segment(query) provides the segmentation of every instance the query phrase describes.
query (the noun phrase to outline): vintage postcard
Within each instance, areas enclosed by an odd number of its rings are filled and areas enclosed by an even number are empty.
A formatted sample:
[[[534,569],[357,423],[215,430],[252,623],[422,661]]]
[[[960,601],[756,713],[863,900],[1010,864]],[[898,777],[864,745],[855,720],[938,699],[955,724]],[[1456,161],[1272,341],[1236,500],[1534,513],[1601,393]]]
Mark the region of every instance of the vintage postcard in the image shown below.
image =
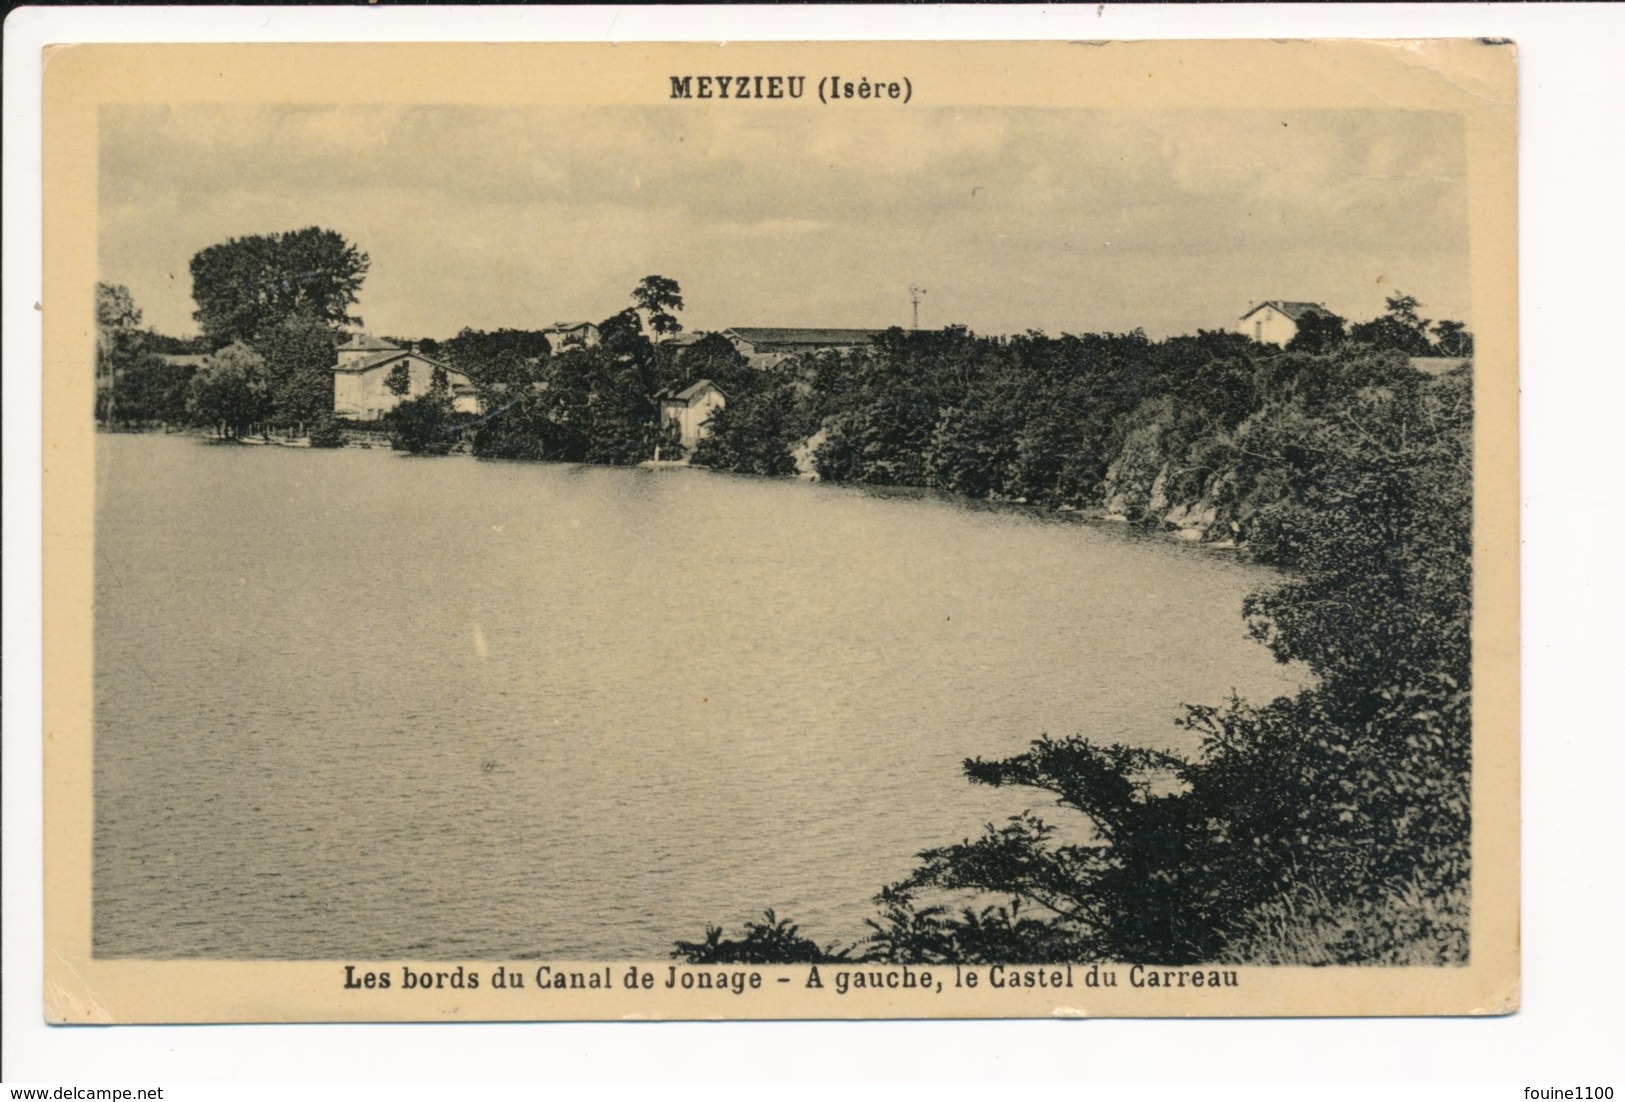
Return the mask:
[[[61,45],[45,61],[46,1009],[58,1023],[1504,1014],[1519,1002],[1515,47],[1504,41],[1001,43]]]

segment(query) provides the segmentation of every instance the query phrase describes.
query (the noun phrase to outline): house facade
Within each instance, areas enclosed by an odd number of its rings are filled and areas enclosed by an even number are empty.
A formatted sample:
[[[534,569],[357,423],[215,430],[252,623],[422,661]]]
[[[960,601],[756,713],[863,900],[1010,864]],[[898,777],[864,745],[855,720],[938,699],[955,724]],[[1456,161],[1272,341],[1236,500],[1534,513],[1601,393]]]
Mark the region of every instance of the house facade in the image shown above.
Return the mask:
[[[557,322],[540,330],[547,338],[551,351],[555,354],[571,348],[589,348],[600,344],[600,334],[597,326],[588,322]]]
[[[884,331],[873,329],[737,327],[728,329],[722,333],[754,367],[768,367],[796,353],[824,351],[848,351],[867,346]]]
[[[454,410],[465,413],[478,413],[479,405],[474,388],[465,375],[423,355],[363,334],[355,337],[337,350],[338,360],[334,367],[334,412],[336,416],[354,420],[378,420],[407,398],[418,398],[429,391],[436,370],[443,371],[450,389]],[[403,365],[408,369],[409,386],[405,395],[397,395],[388,388],[387,381],[396,368]]]
[[[726,406],[726,396],[711,380],[702,379],[680,390],[660,394],[660,415],[663,423],[671,423],[678,426],[681,442],[685,449],[691,450],[710,432],[706,422],[713,412]]]
[[[1321,303],[1278,300],[1268,300],[1255,305],[1239,319],[1234,330],[1259,342],[1285,347],[1296,335],[1303,319],[1313,314],[1331,316]]]

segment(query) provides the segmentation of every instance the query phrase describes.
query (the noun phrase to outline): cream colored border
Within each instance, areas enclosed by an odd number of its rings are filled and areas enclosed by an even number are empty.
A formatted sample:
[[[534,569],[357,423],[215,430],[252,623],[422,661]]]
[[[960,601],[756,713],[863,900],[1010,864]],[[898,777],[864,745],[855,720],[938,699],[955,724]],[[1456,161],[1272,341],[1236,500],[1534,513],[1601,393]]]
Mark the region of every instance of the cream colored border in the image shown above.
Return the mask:
[[[52,48],[45,65],[45,583],[46,1003],[51,1018],[62,1022],[339,1021],[669,1018],[1332,1015],[1504,1013],[1518,1001],[1518,733],[1515,78],[1512,47],[1468,41],[1038,44],[525,45],[76,46]],[[1424,108],[1459,111],[1467,121],[1474,328],[1478,343],[1475,530],[1475,874],[1471,965],[1444,969],[1245,969],[1235,993],[1075,989],[1059,1000],[1041,992],[836,994],[805,989],[806,968],[766,969],[762,996],[538,992],[344,992],[341,964],[100,961],[90,958],[91,617],[94,465],[91,408],[92,289],[95,281],[97,109],[108,102],[377,102],[380,93],[364,76],[385,55],[393,62],[392,102],[455,103],[650,104],[665,101],[665,74],[713,67],[721,49],[729,71],[899,71],[909,73],[922,103],[1159,108],[1234,106]],[[513,962],[462,962],[484,973]],[[617,984],[630,964],[611,965]],[[667,961],[644,964],[663,976]]]

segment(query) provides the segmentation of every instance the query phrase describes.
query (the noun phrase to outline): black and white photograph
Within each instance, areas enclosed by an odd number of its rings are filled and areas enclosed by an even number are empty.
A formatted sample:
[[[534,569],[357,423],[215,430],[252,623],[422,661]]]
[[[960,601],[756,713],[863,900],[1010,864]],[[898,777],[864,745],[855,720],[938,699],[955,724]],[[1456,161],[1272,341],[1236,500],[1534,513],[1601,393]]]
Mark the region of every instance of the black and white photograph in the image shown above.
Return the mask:
[[[1462,41],[1387,52],[1377,43],[1112,44],[1084,80],[1067,46],[671,47],[605,63],[585,47],[522,47],[491,61],[492,84],[533,74],[530,96],[436,97],[440,69],[470,72],[469,58],[407,45],[241,56],[258,73],[298,57],[297,96],[241,78],[211,89],[207,47],[134,51],[135,92],[95,99],[76,193],[91,199],[79,359],[60,419],[79,441],[88,532],[79,750],[60,776],[78,785],[74,959],[91,968],[221,966],[211,995],[52,1000],[59,1020],[818,1017],[1510,1012],[1516,1008],[1516,520],[1504,463],[1484,469],[1487,431],[1515,442],[1510,163],[1491,157],[1513,121],[1511,47]],[[1271,72],[1267,95],[1196,96],[1193,72]],[[1404,74],[1383,97],[1338,92],[1354,65]],[[166,100],[139,74],[169,64],[194,82]],[[987,75],[1031,63],[1015,94]],[[551,94],[591,64],[600,84]]]

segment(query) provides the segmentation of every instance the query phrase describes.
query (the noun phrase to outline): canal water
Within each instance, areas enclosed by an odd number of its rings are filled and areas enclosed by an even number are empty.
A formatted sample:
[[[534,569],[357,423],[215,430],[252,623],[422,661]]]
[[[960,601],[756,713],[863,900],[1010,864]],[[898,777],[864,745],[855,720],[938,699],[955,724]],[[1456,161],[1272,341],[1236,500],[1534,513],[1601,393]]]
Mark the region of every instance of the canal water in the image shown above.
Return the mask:
[[[918,850],[960,840],[1029,807],[1066,821],[1044,794],[969,785],[962,759],[1015,753],[1042,732],[1176,748],[1191,736],[1173,724],[1183,702],[1220,702],[1232,689],[1259,701],[1294,689],[1298,677],[1245,637],[1240,601],[1272,575],[1222,554],[1106,526],[942,496],[682,471],[412,458],[383,451],[214,446],[193,437],[99,436],[97,441],[94,949],[102,957],[270,959],[666,958],[675,939],[700,940],[708,922],[733,927],[772,906],[822,942],[856,940],[881,886],[908,873]]]

